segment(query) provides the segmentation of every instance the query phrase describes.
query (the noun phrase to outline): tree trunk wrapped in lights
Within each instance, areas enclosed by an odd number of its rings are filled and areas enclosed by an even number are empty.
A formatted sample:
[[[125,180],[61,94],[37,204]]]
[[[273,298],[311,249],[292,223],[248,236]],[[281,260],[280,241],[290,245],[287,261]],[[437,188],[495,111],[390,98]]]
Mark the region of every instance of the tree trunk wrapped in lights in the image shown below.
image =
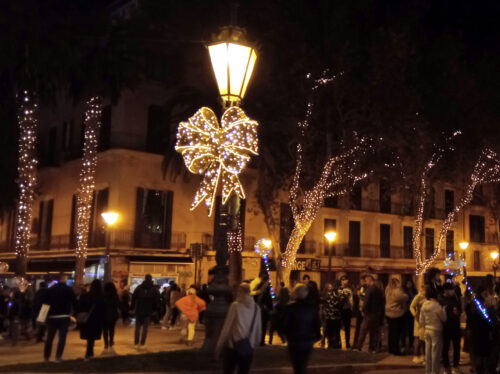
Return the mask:
[[[24,91],[18,97],[18,111],[17,116],[19,128],[18,172],[19,197],[17,204],[17,216],[15,249],[17,260],[17,267],[16,271],[17,275],[22,276],[26,275],[30,244],[32,213],[32,209],[35,197],[35,189],[37,182],[37,161],[36,154],[37,120],[36,115],[37,105],[33,96],[29,91]]]
[[[425,252],[422,247],[422,240],[421,236],[423,231],[424,217],[424,207],[427,196],[427,184],[429,173],[442,157],[444,151],[440,150],[433,155],[427,165],[422,175],[420,185],[420,197],[417,214],[413,239],[413,248],[416,261],[416,275],[422,275],[428,270],[437,259],[441,252],[443,246],[446,241],[447,232],[452,228],[456,215],[473,200],[474,191],[477,186],[487,183],[494,183],[500,181],[500,162],[496,153],[489,149],[486,149],[482,151],[480,156],[474,167],[469,183],[460,201],[448,215],[443,222],[440,231],[437,243],[430,258],[426,259]]]
[[[101,101],[100,97],[92,97],[87,103],[84,125],[85,126],[83,152],[80,176],[80,186],[78,191],[77,202],[76,235],[76,257],[75,284],[79,285],[83,283],[84,270],[87,254],[89,232],[93,199],[93,193],[95,189],[95,177],[97,162],[99,129],[101,124]]]
[[[294,221],[294,226],[281,260],[283,281],[289,282],[290,273],[295,262],[297,252],[301,243],[320,209],[324,204],[325,198],[344,194],[358,181],[365,178],[368,174],[357,172],[361,157],[371,150],[371,145],[368,139],[356,137],[353,147],[342,146],[338,155],[329,158],[324,165],[319,179],[310,190],[303,191],[300,186],[300,182],[303,171],[303,142],[306,137],[306,131],[309,126],[314,106],[312,99],[312,95],[318,88],[332,81],[335,77],[328,77],[324,76],[316,81],[312,88],[312,93],[308,102],[305,120],[298,123],[300,134],[300,139],[296,148],[297,157],[296,166],[289,195],[291,208]]]

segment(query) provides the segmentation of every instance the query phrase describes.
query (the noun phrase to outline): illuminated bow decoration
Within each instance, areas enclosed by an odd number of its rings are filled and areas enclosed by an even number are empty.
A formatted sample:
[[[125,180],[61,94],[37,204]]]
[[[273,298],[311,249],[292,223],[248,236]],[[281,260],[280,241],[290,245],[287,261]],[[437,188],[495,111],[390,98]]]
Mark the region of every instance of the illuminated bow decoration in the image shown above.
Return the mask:
[[[246,198],[238,175],[250,159],[250,154],[258,155],[257,122],[249,119],[240,107],[231,107],[224,112],[220,126],[214,113],[210,108],[201,107],[188,121],[179,123],[177,135],[176,151],[182,154],[186,165],[191,173],[204,175],[203,180],[195,195],[191,208],[193,211],[203,200],[209,208],[209,216],[212,215],[213,207],[219,184],[222,183],[222,201],[224,205],[234,189],[240,198]]]

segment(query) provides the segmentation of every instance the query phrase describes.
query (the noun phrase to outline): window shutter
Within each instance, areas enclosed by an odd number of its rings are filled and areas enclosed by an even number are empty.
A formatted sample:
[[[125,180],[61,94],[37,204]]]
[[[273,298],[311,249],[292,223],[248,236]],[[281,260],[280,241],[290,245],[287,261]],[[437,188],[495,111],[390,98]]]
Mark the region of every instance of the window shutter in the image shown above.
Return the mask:
[[[165,191],[164,193],[166,196],[166,202],[164,208],[164,219],[163,236],[162,240],[163,248],[167,249],[171,248],[172,233],[173,205],[173,191]]]
[[[136,214],[135,218],[134,241],[134,246],[136,247],[140,247],[141,237],[142,215],[143,206],[144,190],[143,188],[137,188],[136,199]]]

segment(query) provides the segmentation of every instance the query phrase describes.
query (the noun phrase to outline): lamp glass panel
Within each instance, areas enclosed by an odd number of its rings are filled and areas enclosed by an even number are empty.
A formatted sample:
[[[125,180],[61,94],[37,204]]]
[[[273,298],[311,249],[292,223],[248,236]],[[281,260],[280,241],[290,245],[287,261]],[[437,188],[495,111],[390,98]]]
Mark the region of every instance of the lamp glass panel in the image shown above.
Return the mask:
[[[252,49],[247,69],[244,83],[241,92],[241,97],[243,98],[246,92],[247,87],[254,69],[255,64],[257,57],[257,56],[254,49]]]
[[[228,91],[228,75],[227,71],[228,65],[228,50],[227,43],[219,43],[221,44],[212,45],[208,47],[212,65],[215,75],[219,89],[220,95],[227,95]]]
[[[229,43],[228,46],[228,52],[229,74],[230,94],[233,96],[240,97],[241,94],[250,54],[252,50],[250,47],[245,46],[237,44]]]

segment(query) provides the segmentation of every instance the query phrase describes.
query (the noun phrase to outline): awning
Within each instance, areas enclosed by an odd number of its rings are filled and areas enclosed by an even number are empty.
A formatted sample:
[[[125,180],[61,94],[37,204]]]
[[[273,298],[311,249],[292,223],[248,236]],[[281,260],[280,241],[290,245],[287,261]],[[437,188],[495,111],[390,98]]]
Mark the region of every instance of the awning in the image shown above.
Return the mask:
[[[70,258],[56,258],[46,259],[40,258],[30,259],[28,262],[27,273],[61,273],[59,272],[68,273],[74,271],[76,266],[76,262],[74,257]],[[86,267],[99,263],[100,259],[99,257],[89,257],[86,261]],[[13,261],[9,261],[9,272],[16,272],[17,263],[14,259]]]

